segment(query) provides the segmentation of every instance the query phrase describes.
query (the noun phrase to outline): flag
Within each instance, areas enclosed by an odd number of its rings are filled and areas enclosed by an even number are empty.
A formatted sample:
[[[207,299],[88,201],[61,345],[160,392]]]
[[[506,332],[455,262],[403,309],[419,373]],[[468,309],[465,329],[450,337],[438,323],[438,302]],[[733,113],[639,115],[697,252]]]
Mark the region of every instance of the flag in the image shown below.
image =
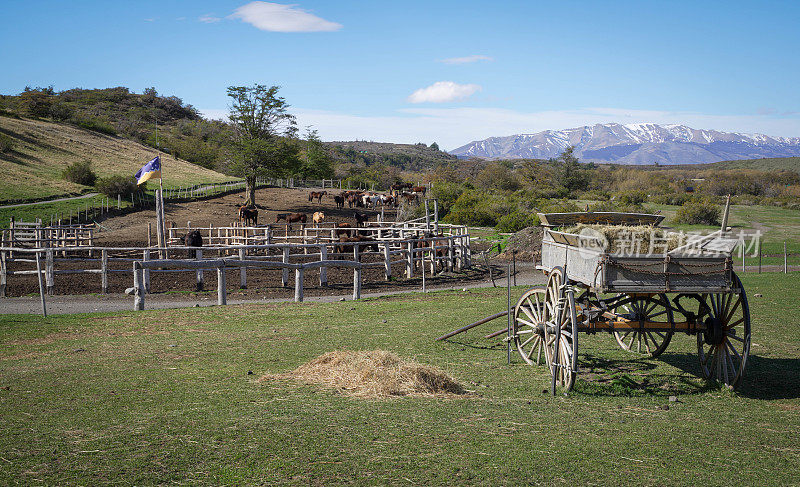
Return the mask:
[[[152,178],[161,178],[161,169],[160,156],[156,156],[155,158],[151,160],[142,167],[134,176],[137,180],[137,185],[140,185],[148,180]]]

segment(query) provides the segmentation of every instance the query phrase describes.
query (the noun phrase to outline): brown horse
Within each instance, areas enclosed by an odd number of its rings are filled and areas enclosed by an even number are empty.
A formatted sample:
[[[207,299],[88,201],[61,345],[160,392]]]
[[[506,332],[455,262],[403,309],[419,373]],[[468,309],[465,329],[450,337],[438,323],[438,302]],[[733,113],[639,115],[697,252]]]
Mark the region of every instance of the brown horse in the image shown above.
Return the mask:
[[[277,215],[275,223],[277,223],[281,220],[285,220],[288,224],[288,229],[291,229],[291,223],[299,222],[304,225],[307,221],[307,215],[304,213],[282,213]]]
[[[249,208],[243,205],[239,210],[239,221],[244,225],[250,224],[257,225],[258,211],[256,208]]]
[[[335,247],[336,253],[345,253],[349,251],[352,252],[354,246],[342,245],[346,243],[369,242],[369,245],[359,246],[359,251],[364,250],[365,251],[371,249],[376,252],[378,252],[378,245],[374,238],[359,235],[353,236],[355,237],[341,236],[339,238],[340,244]]]
[[[312,202],[314,198],[317,198],[318,202],[318,204],[321,204],[321,198],[328,193],[326,191],[322,191],[320,192],[310,192],[308,198],[308,202]]]

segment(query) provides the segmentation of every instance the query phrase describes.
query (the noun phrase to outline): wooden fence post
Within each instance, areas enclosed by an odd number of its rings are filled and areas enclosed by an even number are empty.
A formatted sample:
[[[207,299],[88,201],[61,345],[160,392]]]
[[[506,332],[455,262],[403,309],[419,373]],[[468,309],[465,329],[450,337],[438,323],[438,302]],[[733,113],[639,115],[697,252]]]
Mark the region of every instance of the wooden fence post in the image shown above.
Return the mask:
[[[434,206],[434,230],[437,235],[438,235],[439,231],[439,227],[438,206],[438,200],[434,198],[433,202]]]
[[[144,293],[150,293],[150,269],[146,267],[143,271],[143,287]],[[143,261],[150,261],[150,250],[146,248],[143,252]]]
[[[361,266],[357,265],[354,269],[353,292],[353,300],[358,300],[361,296]]]
[[[246,266],[242,264],[240,267],[240,289],[247,289],[247,283]],[[239,250],[239,259],[244,262],[245,256],[245,249],[241,248]]]
[[[54,295],[54,268],[53,249],[48,248],[46,252],[46,269],[45,273],[47,290],[48,295]]]
[[[295,287],[294,302],[303,302],[303,286],[304,272],[304,268],[300,267],[295,270]]]
[[[144,310],[144,306],[145,300],[144,292],[142,288],[143,277],[143,273],[142,268],[135,261],[133,265],[134,283],[134,310]]]
[[[426,231],[430,232],[430,222],[429,207],[427,197],[424,201],[425,213],[426,227]]]
[[[384,252],[384,256],[385,276],[387,281],[391,279],[391,265],[390,246],[390,242],[384,242],[383,247]]]
[[[325,287],[328,285],[327,278],[327,266],[323,265],[320,268],[320,272],[319,276],[320,282],[320,286]],[[320,247],[320,261],[327,261],[327,245],[323,244]]]
[[[37,275],[40,297],[42,312],[43,316],[47,317],[46,308],[45,295],[43,287],[42,278],[42,274],[39,251],[35,252],[35,256],[37,271]]]
[[[195,291],[202,291],[204,288],[204,280],[203,271],[200,267],[196,271],[196,282]],[[203,259],[203,253],[201,249],[197,249],[195,252],[195,258],[198,262]]]
[[[288,268],[284,267],[282,270],[282,287],[286,287],[288,283]],[[283,263],[288,265],[289,261],[289,247],[285,246],[282,250],[283,250]]]
[[[406,273],[406,277],[409,279],[413,278],[414,261],[413,248],[413,243],[408,241],[406,245],[407,247],[407,254]]]
[[[454,253],[453,242],[452,237],[448,237],[447,243],[448,247],[447,270],[451,273],[453,270],[455,265],[454,260]]]
[[[8,271],[7,266],[8,265],[7,260],[8,259],[6,251],[0,251],[0,297],[4,298],[6,297],[7,275]]]
[[[218,293],[218,305],[226,305],[226,287],[225,266],[224,261],[219,261],[217,269]]]
[[[107,294],[109,290],[108,271],[108,252],[106,248],[101,251],[101,291],[103,294]]]

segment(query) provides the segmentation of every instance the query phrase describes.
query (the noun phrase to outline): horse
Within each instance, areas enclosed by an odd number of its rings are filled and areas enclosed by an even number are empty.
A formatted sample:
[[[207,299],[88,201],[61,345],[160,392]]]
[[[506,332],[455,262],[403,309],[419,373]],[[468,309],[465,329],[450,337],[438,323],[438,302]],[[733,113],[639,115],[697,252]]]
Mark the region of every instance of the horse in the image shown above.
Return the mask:
[[[256,208],[249,208],[246,206],[242,206],[239,210],[239,221],[245,225],[250,224],[257,225],[258,211]]]
[[[184,246],[189,247],[203,247],[203,239],[202,235],[199,230],[194,230],[190,231],[182,238]],[[191,259],[195,257],[196,253],[192,250],[187,250],[187,257]]]
[[[423,196],[425,196],[427,189],[427,187],[423,186],[417,186],[411,188],[411,192],[415,193],[419,193]]]
[[[357,207],[364,207],[363,202],[359,193],[352,193],[347,197],[347,201],[350,208],[353,208],[353,204]]]
[[[408,183],[399,182],[392,184],[392,185],[390,189],[394,191],[402,191],[407,189],[411,189],[413,187],[413,183]]]
[[[281,220],[285,220],[288,225],[288,229],[291,229],[291,223],[298,222],[304,225],[307,221],[307,215],[304,213],[282,213],[277,215],[275,223],[277,223]]]
[[[360,214],[358,212],[354,212],[354,217],[356,221],[356,226],[359,227],[363,225],[364,223],[368,221],[369,216]]]
[[[365,236],[357,235],[352,237],[346,236],[340,236],[339,239],[340,244],[335,247],[336,253],[346,253],[350,248],[351,252],[354,246],[347,246],[342,244],[348,243],[363,242],[371,242],[370,244],[363,246],[359,246],[360,249],[366,250],[371,249],[376,252],[378,252],[378,245],[375,239]]]
[[[324,213],[322,212],[316,212],[312,214],[312,219],[315,224],[318,225],[324,221],[325,217]]]
[[[350,237],[354,231],[349,223],[337,223],[336,226],[335,233],[336,237],[341,237],[342,235]]]
[[[401,195],[406,201],[409,204],[413,204],[418,202],[418,195],[415,193],[403,192]]]
[[[333,197],[337,208],[343,208],[344,203],[346,198],[342,195],[334,195]]]
[[[308,202],[312,202],[314,198],[317,198],[318,202],[318,204],[321,204],[321,198],[328,193],[326,192],[328,191],[323,191],[319,192],[310,192],[308,198]]]

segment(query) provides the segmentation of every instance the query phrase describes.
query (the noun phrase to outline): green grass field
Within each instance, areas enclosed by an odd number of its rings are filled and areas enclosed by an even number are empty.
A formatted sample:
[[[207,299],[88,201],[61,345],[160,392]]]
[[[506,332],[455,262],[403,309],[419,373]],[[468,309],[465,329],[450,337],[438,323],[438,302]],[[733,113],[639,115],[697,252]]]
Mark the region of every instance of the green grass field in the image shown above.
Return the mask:
[[[448,292],[326,304],[274,304],[51,317],[4,316],[0,322],[0,484],[274,484],[329,484],[519,485],[524,484],[629,485],[775,485],[796,483],[800,477],[800,323],[795,302],[800,293],[800,273],[745,275],[753,320],[752,352],[740,392],[728,392],[698,378],[695,338],[678,334],[660,360],[642,359],[619,350],[610,335],[580,335],[580,372],[575,389],[567,398],[545,395],[549,374],[544,368],[523,365],[516,356],[508,366],[502,341],[484,339],[482,335],[505,325],[503,319],[439,343],[435,336],[505,308],[505,289]],[[286,372],[327,351],[384,349],[448,371],[473,393],[462,399],[413,398],[358,399],[338,391],[286,380],[258,381],[260,375]]]

